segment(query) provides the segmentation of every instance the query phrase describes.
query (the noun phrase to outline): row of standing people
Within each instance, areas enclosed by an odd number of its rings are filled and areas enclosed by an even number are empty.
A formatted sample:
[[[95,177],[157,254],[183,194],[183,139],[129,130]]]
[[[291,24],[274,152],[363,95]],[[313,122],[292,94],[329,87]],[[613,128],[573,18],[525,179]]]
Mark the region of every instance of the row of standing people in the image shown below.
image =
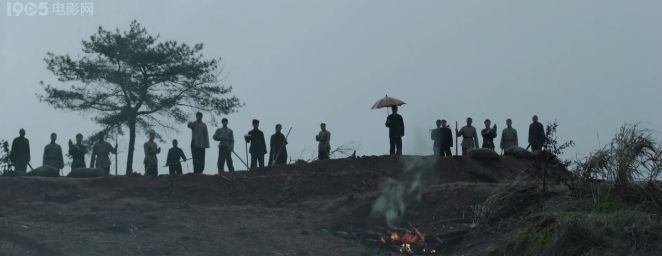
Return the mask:
[[[203,115],[198,111],[195,121],[189,122],[187,126],[192,130],[191,149],[193,164],[193,171],[198,174],[204,172],[206,149],[210,147],[207,125],[202,121]],[[222,127],[217,129],[213,135],[213,139],[219,142],[219,152],[217,164],[218,173],[222,173],[226,164],[230,172],[234,171],[232,156],[234,152],[234,133],[228,126],[228,118],[222,118]],[[264,157],[267,153],[265,140],[263,132],[259,128],[259,120],[252,120],[253,129],[244,136],[246,143],[250,143],[250,170],[264,166]],[[101,169],[106,175],[110,175],[110,154],[117,154],[117,145],[113,146],[105,140],[105,133],[100,133],[97,141],[92,148],[90,167]],[[402,138],[404,134],[404,120],[398,113],[398,107],[392,107],[392,113],[387,118],[385,126],[389,128],[390,155],[402,155]],[[437,120],[437,128],[431,132],[431,138],[434,142],[434,149],[435,155],[446,156],[452,156],[453,138],[452,133],[445,120]],[[18,136],[12,143],[10,158],[17,171],[26,171],[30,161],[30,153],[29,142],[25,135],[25,130],[21,129]],[[287,163],[287,138],[282,132],[282,125],[276,124],[275,133],[271,136],[268,165]],[[158,161],[157,156],[162,151],[154,141],[155,135],[152,131],[149,135],[149,141],[143,145],[145,156],[144,162],[146,175],[154,176],[158,175]],[[51,136],[51,142],[44,147],[43,164],[59,169],[64,169],[64,161],[61,147],[56,142],[57,136],[54,132]],[[479,148],[478,138],[476,128],[472,126],[472,118],[467,118],[466,125],[459,130],[455,129],[456,137],[462,137],[461,148],[464,156],[470,148]],[[69,154],[72,158],[71,169],[86,168],[84,158],[88,151],[87,147],[83,144],[83,138],[82,134],[76,134],[76,144],[69,140]],[[178,144],[178,140],[172,140],[172,147],[168,152],[166,161],[170,174],[182,174],[181,162],[188,160]],[[538,117],[534,115],[530,124],[528,142],[533,152],[541,150],[545,141],[545,135],[543,125],[538,122]],[[322,123],[316,138],[318,142],[318,156],[320,160],[328,159],[330,154],[330,140],[331,134],[326,128],[326,124]],[[517,132],[512,126],[512,119],[507,119],[506,123],[507,127],[502,131],[500,147],[503,151],[512,146],[518,146],[518,137]],[[491,126],[491,121],[487,119],[481,133],[483,140],[482,148],[495,149],[494,140],[497,136],[497,125]]]
[[[19,136],[13,140],[9,156],[10,160],[14,167],[15,171],[22,172],[26,172],[31,160],[29,141],[25,136],[27,132],[23,129],[19,129]],[[110,164],[111,166],[110,154],[117,154],[117,145],[113,146],[109,143],[105,141],[105,134],[102,133],[98,135],[99,140],[93,145],[90,163],[90,167],[94,167],[103,170],[107,176],[110,172]],[[60,169],[64,169],[64,160],[62,148],[57,142],[57,134],[53,132],[50,136],[50,143],[44,147],[42,165]],[[75,144],[70,139],[68,153],[72,157],[71,169],[86,168],[84,156],[88,153],[88,148],[83,143],[83,134],[77,134]]]
[[[433,149],[435,155],[444,156],[452,156],[451,149],[453,146],[453,136],[451,130],[447,125],[445,120],[436,120],[437,128],[431,131],[431,138],[434,142]],[[462,155],[466,155],[467,151],[472,148],[479,148],[477,129],[472,124],[472,118],[466,118],[466,125],[459,130],[455,129],[456,137],[462,137],[462,141],[460,145],[462,150]],[[540,151],[544,145],[545,141],[545,134],[543,125],[538,120],[538,115],[532,116],[532,122],[529,127],[528,140],[529,146],[532,151]],[[507,127],[502,130],[499,148],[504,150],[514,146],[519,146],[518,134],[516,129],[512,127],[512,120],[507,118],[506,123]],[[495,150],[495,146],[494,139],[497,138],[497,126],[495,123],[492,127],[490,119],[484,120],[485,128],[482,129],[480,134],[483,140],[481,147]]]
[[[402,155],[402,137],[404,137],[405,129],[403,118],[398,112],[398,106],[391,107],[392,113],[388,115],[385,125],[389,130],[390,155]],[[431,131],[431,138],[434,142],[433,149],[435,155],[444,156],[452,156],[451,147],[453,147],[453,139],[452,131],[447,125],[446,120],[436,120],[437,128]],[[467,151],[472,148],[478,148],[479,146],[477,129],[472,124],[472,118],[468,117],[466,121],[466,125],[459,129],[455,129],[456,137],[462,137],[462,141],[460,145],[462,149],[462,155],[466,155]],[[543,125],[538,120],[538,115],[532,116],[532,122],[529,127],[528,143],[532,151],[541,151],[545,142],[545,134]],[[519,146],[517,130],[512,127],[512,120],[507,118],[506,122],[507,128],[503,129],[500,144],[500,148],[503,150],[513,146]],[[491,122],[488,118],[484,123],[486,127],[480,131],[483,141],[482,148],[495,149],[494,139],[497,138],[497,125],[491,126]]]
[[[266,142],[264,134],[259,128],[260,122],[256,118],[252,122],[253,129],[248,132],[244,137],[245,142],[250,145],[248,152],[250,155],[250,169],[264,167],[265,159],[265,155],[269,153],[268,167],[275,164],[286,164],[288,156],[287,151],[287,140],[286,135],[282,133],[282,125],[278,123],[275,127],[275,132],[270,139],[270,143],[269,152],[267,152]],[[187,124],[191,130],[192,134],[191,148],[194,173],[202,173],[204,168],[206,149],[210,147],[207,125],[202,120],[202,113],[196,113],[196,120]],[[219,173],[223,172],[226,165],[231,173],[235,170],[232,155],[234,152],[235,139],[233,130],[228,126],[229,122],[228,118],[223,118],[221,122],[222,126],[215,131],[212,137],[215,141],[218,141],[219,152],[217,164],[217,169]],[[326,123],[320,124],[320,132],[315,136],[318,143],[318,157],[320,160],[329,159],[331,134],[326,128]],[[168,159],[168,165],[174,163]]]
[[[209,145],[209,137],[207,126],[202,120],[203,114],[199,112],[196,115],[196,120],[188,123],[188,127],[192,130],[191,149],[194,173],[203,173],[205,166],[205,152]],[[219,173],[224,172],[224,166],[227,165],[230,172],[234,171],[232,156],[234,149],[234,133],[228,126],[228,119],[222,118],[222,127],[216,130],[212,138],[219,142],[219,154],[217,164]],[[251,154],[250,163],[250,169],[264,167],[264,157],[267,151],[264,134],[259,128],[259,120],[252,120],[253,129],[244,136],[246,143],[250,143],[249,153]],[[117,145],[113,146],[105,140],[105,133],[98,134],[98,139],[92,147],[90,166],[102,170],[105,175],[110,175],[110,154],[117,154]],[[25,129],[20,129],[19,136],[13,140],[10,155],[10,160],[14,166],[16,171],[25,172],[30,162],[30,152],[29,141],[25,136]],[[282,125],[278,123],[275,127],[275,133],[271,135],[268,166],[287,163],[287,138],[282,132]],[[161,149],[155,141],[156,134],[150,131],[149,139],[143,146],[145,157],[143,162],[145,167],[145,175],[152,176],[158,175],[158,159],[157,155],[161,153]],[[64,159],[62,149],[57,143],[57,135],[52,133],[50,143],[44,147],[43,165],[59,169],[64,169]],[[72,158],[71,169],[86,168],[85,155],[89,152],[83,141],[83,134],[76,134],[76,144],[70,140],[68,153]],[[178,140],[173,140],[167,155],[166,165],[170,174],[182,174],[182,168],[181,163],[188,160],[182,149],[178,145]],[[315,136],[318,143],[318,156],[320,160],[329,159],[331,134],[326,128],[326,123],[321,123],[320,132]]]

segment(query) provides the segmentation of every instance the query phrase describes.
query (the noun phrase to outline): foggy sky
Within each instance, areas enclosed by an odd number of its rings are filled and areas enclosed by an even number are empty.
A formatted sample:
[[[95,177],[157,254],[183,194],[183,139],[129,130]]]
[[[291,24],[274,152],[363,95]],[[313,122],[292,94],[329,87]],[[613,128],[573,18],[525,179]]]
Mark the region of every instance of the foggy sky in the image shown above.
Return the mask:
[[[520,146],[526,146],[526,135],[532,114],[538,114],[543,123],[554,120],[559,122],[559,135],[562,140],[573,139],[577,144],[565,157],[582,156],[606,142],[623,122],[641,122],[645,127],[658,130],[662,127],[660,100],[662,93],[662,1],[470,1],[310,0],[240,1],[88,0],[94,4],[94,17],[6,17],[4,0],[0,20],[0,138],[10,140],[17,136],[19,128],[25,128],[31,144],[33,166],[41,165],[41,155],[51,132],[59,133],[59,143],[66,152],[66,141],[80,131],[86,135],[99,128],[90,120],[92,116],[58,110],[38,101],[35,94],[43,91],[39,81],[62,86],[42,62],[47,52],[80,56],[81,40],[89,38],[98,28],[126,30],[133,19],[138,20],[150,33],[188,44],[203,43],[206,58],[223,57],[227,85],[235,87],[233,93],[247,105],[229,116],[230,126],[235,132],[236,150],[243,157],[244,147],[241,136],[251,129],[251,119],[258,118],[267,138],[272,134],[275,123],[282,123],[285,131],[293,125],[288,151],[292,159],[316,156],[315,136],[324,121],[332,134],[332,148],[349,142],[360,145],[358,155],[388,154],[388,132],[384,125],[386,110],[370,110],[371,105],[386,94],[408,102],[400,111],[405,121],[404,154],[432,154],[429,132],[436,119],[445,118],[451,125],[471,115],[480,129],[484,119],[489,118],[502,129],[506,118],[512,118],[520,136]],[[166,133],[159,160],[162,167],[171,138],[177,140],[190,158],[190,132],[183,123],[179,133]],[[133,169],[142,171],[144,135],[139,133]],[[217,147],[213,146],[207,151],[206,173],[216,173]],[[124,173],[128,137],[120,137],[120,172]],[[245,169],[236,159],[235,168]],[[167,173],[167,168],[160,168],[160,174]]]

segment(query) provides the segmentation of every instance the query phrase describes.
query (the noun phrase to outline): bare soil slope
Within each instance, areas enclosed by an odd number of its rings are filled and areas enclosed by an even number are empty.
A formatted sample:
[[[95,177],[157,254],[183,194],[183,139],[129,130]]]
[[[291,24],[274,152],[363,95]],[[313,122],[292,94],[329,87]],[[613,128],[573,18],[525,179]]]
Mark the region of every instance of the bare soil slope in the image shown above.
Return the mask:
[[[439,234],[457,229],[471,221],[472,206],[485,200],[498,184],[518,176],[534,179],[540,175],[536,170],[537,163],[531,160],[503,157],[498,161],[477,161],[459,156],[440,160],[430,157],[406,156],[399,159],[386,156],[352,158],[265,168],[250,172],[225,173],[225,177],[201,175],[146,177],[110,177],[85,179],[24,177],[0,178],[0,255],[364,255],[396,255],[393,251],[369,243],[356,235],[385,228],[383,220],[370,215],[371,206],[381,190],[380,185],[385,177],[401,178],[407,162],[422,162],[414,168],[425,168],[425,189],[421,201],[412,205],[404,219],[427,234]],[[472,245],[459,240],[456,248],[447,248],[446,254],[462,254],[461,250],[471,251]],[[568,175],[562,170],[553,170],[550,175],[556,179]]]

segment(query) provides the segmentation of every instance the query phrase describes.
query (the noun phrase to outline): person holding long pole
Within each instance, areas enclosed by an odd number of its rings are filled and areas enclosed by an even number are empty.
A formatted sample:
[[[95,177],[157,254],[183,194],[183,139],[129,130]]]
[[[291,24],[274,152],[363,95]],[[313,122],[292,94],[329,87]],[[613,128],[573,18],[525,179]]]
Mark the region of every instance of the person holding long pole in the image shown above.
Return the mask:
[[[223,118],[221,122],[223,127],[217,129],[213,137],[214,140],[219,141],[219,157],[217,162],[217,166],[219,175],[224,172],[224,166],[227,162],[228,169],[230,172],[234,172],[234,168],[232,160],[232,154],[234,151],[234,137],[233,132],[228,126],[228,122],[229,122],[227,118]]]
[[[119,166],[118,158],[118,154],[117,150],[118,144],[118,134],[116,134],[115,139],[115,150],[116,148],[115,155],[115,176],[119,175],[118,174],[118,164]]]
[[[455,154],[457,157],[458,153],[458,146],[459,148],[458,141],[458,136],[456,136],[455,139]],[[455,125],[455,129],[457,135],[458,127],[458,123],[456,120]]]
[[[178,147],[178,142],[176,139],[172,141],[172,148],[168,149],[166,164],[168,166],[170,175],[182,175],[183,173],[181,162],[188,161],[182,149]]]
[[[287,151],[286,147],[287,143],[287,137],[282,132],[282,125],[278,123],[275,127],[275,133],[271,136],[270,141],[270,156],[269,160],[268,165],[271,166],[275,164],[286,164],[287,158]],[[291,127],[288,132],[288,136],[291,129]]]
[[[472,118],[468,117],[466,121],[467,124],[458,131],[457,129],[456,132],[456,137],[458,137],[462,136],[463,138],[461,145],[462,147],[462,155],[466,155],[468,150],[472,148],[477,148],[479,144],[478,145],[477,133],[475,127],[472,126]]]

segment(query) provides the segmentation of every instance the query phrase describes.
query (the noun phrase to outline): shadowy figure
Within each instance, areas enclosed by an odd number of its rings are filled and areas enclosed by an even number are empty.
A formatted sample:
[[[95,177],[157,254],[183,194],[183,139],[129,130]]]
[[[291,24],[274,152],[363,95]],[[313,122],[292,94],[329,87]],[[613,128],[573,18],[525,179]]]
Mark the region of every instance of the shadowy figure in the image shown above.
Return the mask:
[[[398,155],[398,156],[402,155],[402,138],[404,135],[405,128],[402,116],[397,113],[398,109],[398,106],[392,106],[392,113],[388,116],[386,121],[385,126],[389,128],[389,139],[390,149],[389,151],[390,155]]]
[[[439,144],[440,140],[440,136],[441,120],[436,120],[436,128],[431,130],[430,137],[432,141],[433,139],[433,148],[434,156],[439,156],[440,154],[440,148]]]
[[[538,117],[539,116],[535,115],[532,118],[532,122],[529,127],[529,132],[528,141],[531,148],[531,151],[541,151],[545,141],[545,135],[544,128],[542,124],[538,122]]]
[[[271,136],[270,141],[270,154],[269,161],[268,165],[271,166],[275,164],[286,164],[287,158],[288,157],[287,152],[286,146],[287,144],[287,140],[285,136],[282,132],[282,125],[278,123],[275,127],[275,133]]]
[[[438,129],[439,133],[439,153],[441,157],[448,156],[452,156],[451,149],[452,146],[453,148],[453,138],[451,129],[445,124],[447,124],[446,120],[441,120],[441,127]]]
[[[463,138],[461,143],[462,149],[462,155],[466,155],[466,154],[469,149],[478,147],[479,143],[478,142],[477,133],[475,127],[472,126],[472,119],[473,118],[469,117],[466,120],[466,126],[462,127],[459,131],[456,128],[456,136],[459,137],[461,136]]]
[[[149,141],[144,144],[144,152],[145,156],[144,160],[145,170],[145,176],[150,176],[154,177],[158,176],[158,163],[157,154],[161,153],[161,148],[157,146],[158,145],[154,142],[155,136],[155,132],[151,131],[149,134]]]
[[[316,139],[319,143],[318,144],[318,159],[321,160],[325,160],[330,158],[330,140],[331,134],[326,128],[326,124],[321,122],[320,127],[320,131],[316,137]]]
[[[101,132],[98,136],[98,140],[93,147],[92,151],[90,167],[95,167],[95,168],[103,170],[106,176],[110,175],[110,167],[111,163],[109,155],[111,154],[117,154],[117,145],[114,147],[109,143],[105,141],[106,132]]]
[[[264,167],[264,159],[266,152],[267,154],[266,148],[266,144],[263,132],[259,130],[259,120],[255,119],[252,122],[253,128],[245,137],[246,142],[250,144],[249,152],[251,155],[250,169],[253,170],[259,167]]]
[[[10,154],[10,160],[14,166],[16,172],[26,172],[29,163],[31,159],[30,154],[29,140],[25,136],[26,133],[24,129],[19,129],[19,137],[16,137],[12,142]]]
[[[173,139],[172,144],[172,148],[168,149],[167,160],[166,162],[169,168],[169,174],[172,175],[182,175],[183,173],[181,162],[181,161],[185,161],[187,160],[185,155],[182,149],[178,147],[178,141]]]
[[[43,161],[42,165],[52,167],[60,170],[64,168],[64,164],[63,155],[62,151],[61,146],[56,143],[57,137],[56,133],[51,133],[50,138],[50,143],[44,147]]]
[[[228,126],[228,119],[223,117],[222,122],[222,127],[217,129],[213,137],[214,140],[219,141],[219,155],[217,163],[218,173],[221,174],[224,172],[224,166],[227,161],[228,170],[231,172],[234,172],[234,168],[232,158],[232,154],[234,147],[234,137],[233,132]]]
[[[206,148],[210,147],[207,125],[202,121],[203,115],[201,112],[196,112],[196,121],[188,123],[188,128],[190,128],[192,132],[191,146],[191,150],[193,165],[193,172],[197,174],[203,173],[205,166],[205,160]]]
[[[495,123],[493,127],[490,127],[491,123],[492,122],[488,119],[484,120],[485,128],[481,130],[481,134],[483,138],[483,141],[482,148],[486,148],[494,150],[495,148],[494,140],[497,136],[497,127]]]
[[[506,122],[507,126],[508,127],[503,129],[501,138],[500,147],[504,151],[508,148],[514,146],[518,146],[518,137],[516,129],[512,128],[512,120],[507,118]]]
[[[83,143],[83,135],[79,133],[75,136],[76,141],[75,145],[70,139],[68,143],[69,147],[68,154],[72,157],[71,170],[82,168],[86,168],[86,165],[84,157],[88,151],[87,147]]]

